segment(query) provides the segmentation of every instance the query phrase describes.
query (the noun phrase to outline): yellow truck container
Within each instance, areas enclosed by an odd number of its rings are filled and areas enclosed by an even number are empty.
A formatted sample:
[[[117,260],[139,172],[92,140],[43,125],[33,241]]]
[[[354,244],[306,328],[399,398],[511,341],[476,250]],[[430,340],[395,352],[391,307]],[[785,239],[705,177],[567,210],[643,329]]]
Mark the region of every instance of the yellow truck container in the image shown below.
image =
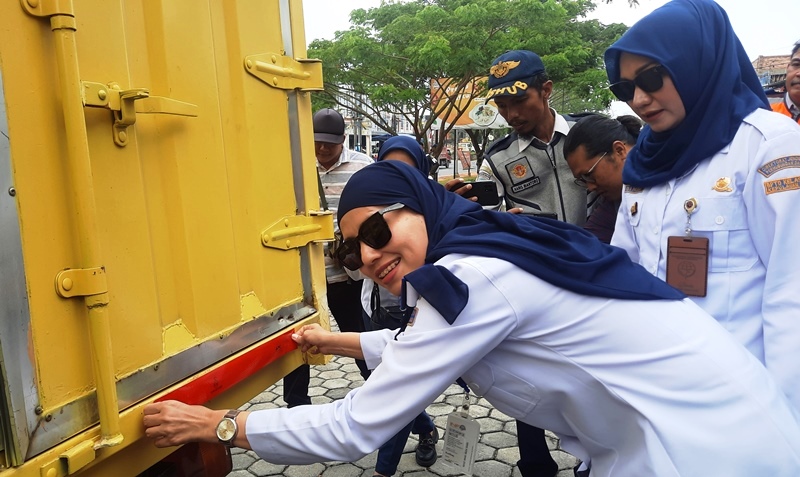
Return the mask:
[[[143,435],[142,408],[155,400],[170,398],[228,408],[236,408],[307,360],[288,337],[301,324],[328,321],[321,305],[325,288],[322,242],[333,237],[330,212],[321,211],[313,150],[310,91],[322,88],[321,65],[306,56],[300,0],[4,0],[0,9],[0,372],[0,477],[180,475],[225,475],[231,458],[221,445],[182,449],[184,458],[156,448]],[[212,464],[221,452],[222,465]]]

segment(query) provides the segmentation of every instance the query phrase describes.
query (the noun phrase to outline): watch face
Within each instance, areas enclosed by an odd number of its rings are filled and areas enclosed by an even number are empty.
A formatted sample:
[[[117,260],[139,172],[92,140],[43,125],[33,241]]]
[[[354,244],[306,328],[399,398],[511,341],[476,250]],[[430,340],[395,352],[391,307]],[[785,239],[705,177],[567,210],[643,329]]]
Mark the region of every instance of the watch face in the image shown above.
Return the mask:
[[[217,437],[222,441],[230,441],[234,436],[236,432],[236,424],[234,420],[229,418],[223,418],[218,425],[216,431]]]

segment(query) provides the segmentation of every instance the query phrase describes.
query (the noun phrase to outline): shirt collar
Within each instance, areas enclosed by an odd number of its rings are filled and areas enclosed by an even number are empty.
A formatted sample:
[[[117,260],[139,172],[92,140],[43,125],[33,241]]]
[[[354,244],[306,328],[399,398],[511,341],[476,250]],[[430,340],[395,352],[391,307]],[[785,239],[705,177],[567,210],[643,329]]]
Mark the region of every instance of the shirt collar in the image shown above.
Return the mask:
[[[342,164],[349,162],[350,158],[350,151],[345,147],[343,147],[338,159],[330,168],[326,169],[317,161],[317,167],[319,172],[325,172],[330,171],[338,167]]]
[[[793,102],[790,97],[788,92],[787,92],[784,100],[788,110],[793,116],[799,113],[800,113],[800,107]]]
[[[556,137],[556,132],[566,136],[569,131],[569,125],[564,117],[558,114],[554,108],[550,108],[551,113],[554,115],[555,119],[554,128],[554,132],[551,138],[551,143]],[[535,139],[544,144],[550,144],[533,137],[525,137],[519,136],[517,143],[519,147],[519,152],[521,152],[531,144]]]

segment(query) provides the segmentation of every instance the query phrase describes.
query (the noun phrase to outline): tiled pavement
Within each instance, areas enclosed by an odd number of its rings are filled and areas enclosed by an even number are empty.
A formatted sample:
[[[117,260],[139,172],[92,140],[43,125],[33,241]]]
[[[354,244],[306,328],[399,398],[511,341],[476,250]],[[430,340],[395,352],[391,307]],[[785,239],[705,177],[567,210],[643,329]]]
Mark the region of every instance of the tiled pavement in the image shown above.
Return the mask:
[[[474,477],[521,477],[515,464],[519,457],[516,441],[516,421],[496,410],[483,399],[470,407],[470,415],[478,420],[481,426],[481,434],[474,473]],[[287,466],[271,464],[259,459],[252,451],[233,449],[233,472],[227,477],[261,477],[270,476],[315,477],[321,474],[325,477],[372,477],[377,455],[376,451],[353,463],[332,462],[321,464]],[[326,403],[341,398],[352,389],[361,385],[363,381],[352,359],[336,357],[326,366],[312,366],[309,393],[314,404]],[[415,462],[414,451],[417,443],[416,436],[412,434],[406,445],[396,476],[413,477],[462,475],[450,469],[441,460],[443,439],[436,445],[441,459],[428,469],[419,467]],[[463,401],[463,390],[454,384],[436,401],[427,408],[442,436],[448,415]],[[241,409],[254,410],[284,407],[282,383],[280,382],[266,390]],[[558,441],[552,434],[547,433],[552,455],[561,468],[558,477],[573,477],[572,467],[577,463],[574,457],[558,448]]]

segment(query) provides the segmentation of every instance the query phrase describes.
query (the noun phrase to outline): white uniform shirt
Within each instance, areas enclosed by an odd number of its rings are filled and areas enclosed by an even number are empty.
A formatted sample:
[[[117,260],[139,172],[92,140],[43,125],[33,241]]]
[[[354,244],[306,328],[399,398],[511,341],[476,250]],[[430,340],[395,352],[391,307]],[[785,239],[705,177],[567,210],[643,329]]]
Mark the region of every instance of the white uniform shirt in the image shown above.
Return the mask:
[[[732,142],[709,160],[702,162],[684,176],[644,190],[625,187],[614,234],[611,243],[626,250],[632,259],[660,278],[666,279],[667,237],[685,235],[686,217],[683,204],[688,198],[695,198],[698,206],[691,218],[692,235],[709,238],[709,273],[706,297],[691,297],[695,302],[713,316],[760,360],[764,363],[795,406],[800,409],[800,235],[800,127],[785,116],[758,109],[744,120]]]
[[[592,459],[592,477],[721,475],[787,477],[800,475],[800,426],[787,401],[761,364],[729,335],[718,323],[689,301],[627,301],[581,296],[551,285],[500,259],[451,255],[436,263],[449,269],[470,288],[469,302],[451,326],[424,299],[417,302],[418,312],[412,325],[394,342],[392,329],[359,334],[368,364],[378,365],[369,380],[340,400],[328,404],[254,412],[248,416],[245,430],[250,444],[263,459],[278,463],[308,463],[318,461],[353,461],[375,450],[421,411],[460,376],[499,411],[530,424],[557,432],[565,449],[584,460]]]

